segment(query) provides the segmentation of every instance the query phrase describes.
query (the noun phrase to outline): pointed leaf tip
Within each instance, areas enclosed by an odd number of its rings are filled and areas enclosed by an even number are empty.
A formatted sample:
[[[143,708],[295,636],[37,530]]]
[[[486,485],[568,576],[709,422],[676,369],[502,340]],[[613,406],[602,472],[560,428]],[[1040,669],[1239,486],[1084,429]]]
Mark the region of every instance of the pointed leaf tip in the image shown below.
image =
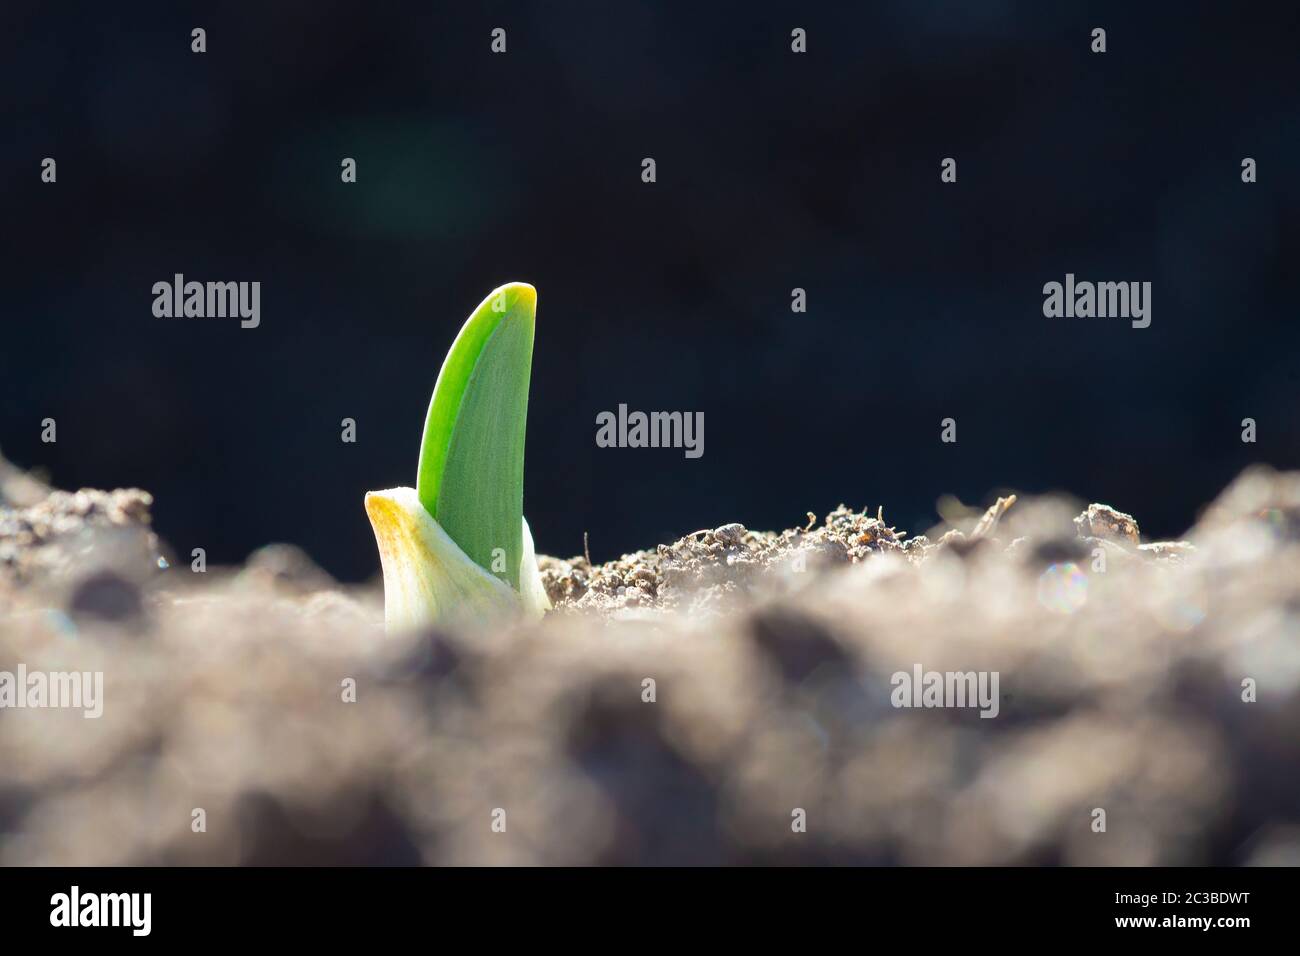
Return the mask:
[[[537,295],[534,286],[514,281],[492,291],[466,320],[445,359],[427,413],[417,476],[417,490],[420,503],[473,560],[518,590],[523,549],[522,512],[523,456]]]

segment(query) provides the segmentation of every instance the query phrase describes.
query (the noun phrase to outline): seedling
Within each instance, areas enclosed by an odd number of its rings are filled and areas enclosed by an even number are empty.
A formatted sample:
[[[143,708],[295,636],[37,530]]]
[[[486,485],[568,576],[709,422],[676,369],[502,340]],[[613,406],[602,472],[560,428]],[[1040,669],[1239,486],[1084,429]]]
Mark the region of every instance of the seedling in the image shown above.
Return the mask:
[[[518,609],[539,617],[550,606],[540,579],[530,531],[522,512],[524,442],[535,321],[536,289],[525,283],[508,283],[489,294],[464,323],[441,367],[426,417],[415,486],[367,493],[364,503],[379,547],[384,579],[386,624],[390,630],[423,626],[450,616],[481,617]]]

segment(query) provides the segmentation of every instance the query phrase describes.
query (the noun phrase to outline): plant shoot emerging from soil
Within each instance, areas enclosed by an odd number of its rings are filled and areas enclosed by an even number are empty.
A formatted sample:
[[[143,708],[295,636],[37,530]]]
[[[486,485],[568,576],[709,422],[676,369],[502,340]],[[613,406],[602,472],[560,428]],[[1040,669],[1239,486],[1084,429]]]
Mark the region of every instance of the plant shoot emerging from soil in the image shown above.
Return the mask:
[[[426,417],[415,486],[367,493],[364,503],[378,542],[384,575],[386,624],[391,630],[418,627],[451,615],[483,616],[504,610],[521,609],[540,616],[549,606],[539,575],[530,532],[522,512],[524,440],[535,321],[536,289],[525,283],[508,283],[489,294],[464,323],[442,365]]]

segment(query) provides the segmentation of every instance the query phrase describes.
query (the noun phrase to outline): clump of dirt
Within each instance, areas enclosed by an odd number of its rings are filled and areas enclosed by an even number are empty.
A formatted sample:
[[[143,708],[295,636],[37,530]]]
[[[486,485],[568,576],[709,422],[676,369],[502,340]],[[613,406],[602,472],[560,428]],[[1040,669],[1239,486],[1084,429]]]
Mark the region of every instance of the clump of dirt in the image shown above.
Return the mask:
[[[1093,503],[1082,514],[1073,520],[1080,537],[1106,539],[1136,546],[1141,541],[1137,523],[1132,516],[1119,512],[1109,506]]]
[[[995,535],[1000,522],[1017,500],[1015,496],[999,497],[968,533],[950,528],[934,543],[924,534],[913,539],[885,522],[882,508],[873,516],[840,505],[820,523],[811,511],[806,525],[776,533],[749,530],[736,523],[694,532],[653,551],[639,551],[595,567],[583,555],[563,560],[541,555],[539,562],[547,594],[558,611],[596,612],[608,616],[632,616],[640,608],[694,613],[735,609],[757,594],[787,591],[797,575],[861,563],[875,556],[892,555],[918,566],[946,549],[961,555],[983,546],[1011,552],[1033,548],[1034,540],[1026,535],[1009,542]],[[1078,546],[1069,553],[1080,561],[1096,549],[1110,550],[1121,561],[1133,556],[1162,560],[1180,559],[1193,549],[1187,542],[1157,542],[1141,546],[1136,520],[1104,504],[1092,504],[1073,521]]]
[[[0,506],[0,599],[24,585],[49,583],[58,576],[73,576],[96,565],[121,564],[138,574],[148,572],[158,562],[158,542],[150,527],[151,495],[138,489],[107,491],[84,489],[74,493],[54,491],[25,507]]]
[[[0,864],[532,864],[659,863],[1219,864],[1300,862],[1300,475],[1252,470],[1230,485],[1181,541],[1144,543],[1132,515],[1058,498],[1000,498],[979,518],[910,538],[875,514],[844,509],[776,534],[727,524],[594,567],[583,558],[541,560],[556,612],[541,621],[385,634],[379,589],[339,585],[296,549],[272,545],[236,569],[160,563],[144,492],[48,492],[0,510]],[[102,674],[102,710],[13,706],[18,671]],[[949,699],[899,692],[913,674],[998,679],[990,698]]]
[[[736,523],[690,533],[672,544],[661,544],[653,551],[638,551],[594,568],[583,556],[562,560],[543,556],[540,564],[547,593],[557,610],[595,611],[607,614],[638,608],[685,611],[729,607],[765,584],[772,584],[784,576],[863,560],[871,553],[893,552],[902,555],[920,555],[928,541],[923,538],[905,543],[904,535],[886,524],[879,513],[875,518],[853,512],[841,504],[818,528],[811,512],[807,526],[778,533],[751,531]]]

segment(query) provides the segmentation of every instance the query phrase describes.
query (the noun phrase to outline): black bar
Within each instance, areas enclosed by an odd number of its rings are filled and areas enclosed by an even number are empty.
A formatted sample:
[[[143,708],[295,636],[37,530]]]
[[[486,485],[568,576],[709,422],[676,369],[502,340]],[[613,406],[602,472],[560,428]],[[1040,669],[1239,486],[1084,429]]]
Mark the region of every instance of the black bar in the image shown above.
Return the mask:
[[[534,947],[595,934],[679,940],[694,927],[760,943],[782,937],[809,939],[838,930],[875,942],[885,937],[922,943],[948,939],[982,943],[1105,938],[1180,942],[1199,937],[1229,944],[1293,927],[1293,873],[1285,869],[619,869],[106,869],[5,869],[0,875],[7,941],[67,939],[74,931],[81,942],[156,940],[167,942],[337,944],[409,937],[434,947],[494,942],[515,934]],[[82,915],[119,912],[119,926],[53,926],[62,894],[70,905],[72,887],[77,886]],[[143,895],[129,911],[120,896],[101,909],[102,894],[149,894],[148,934],[144,936]]]

